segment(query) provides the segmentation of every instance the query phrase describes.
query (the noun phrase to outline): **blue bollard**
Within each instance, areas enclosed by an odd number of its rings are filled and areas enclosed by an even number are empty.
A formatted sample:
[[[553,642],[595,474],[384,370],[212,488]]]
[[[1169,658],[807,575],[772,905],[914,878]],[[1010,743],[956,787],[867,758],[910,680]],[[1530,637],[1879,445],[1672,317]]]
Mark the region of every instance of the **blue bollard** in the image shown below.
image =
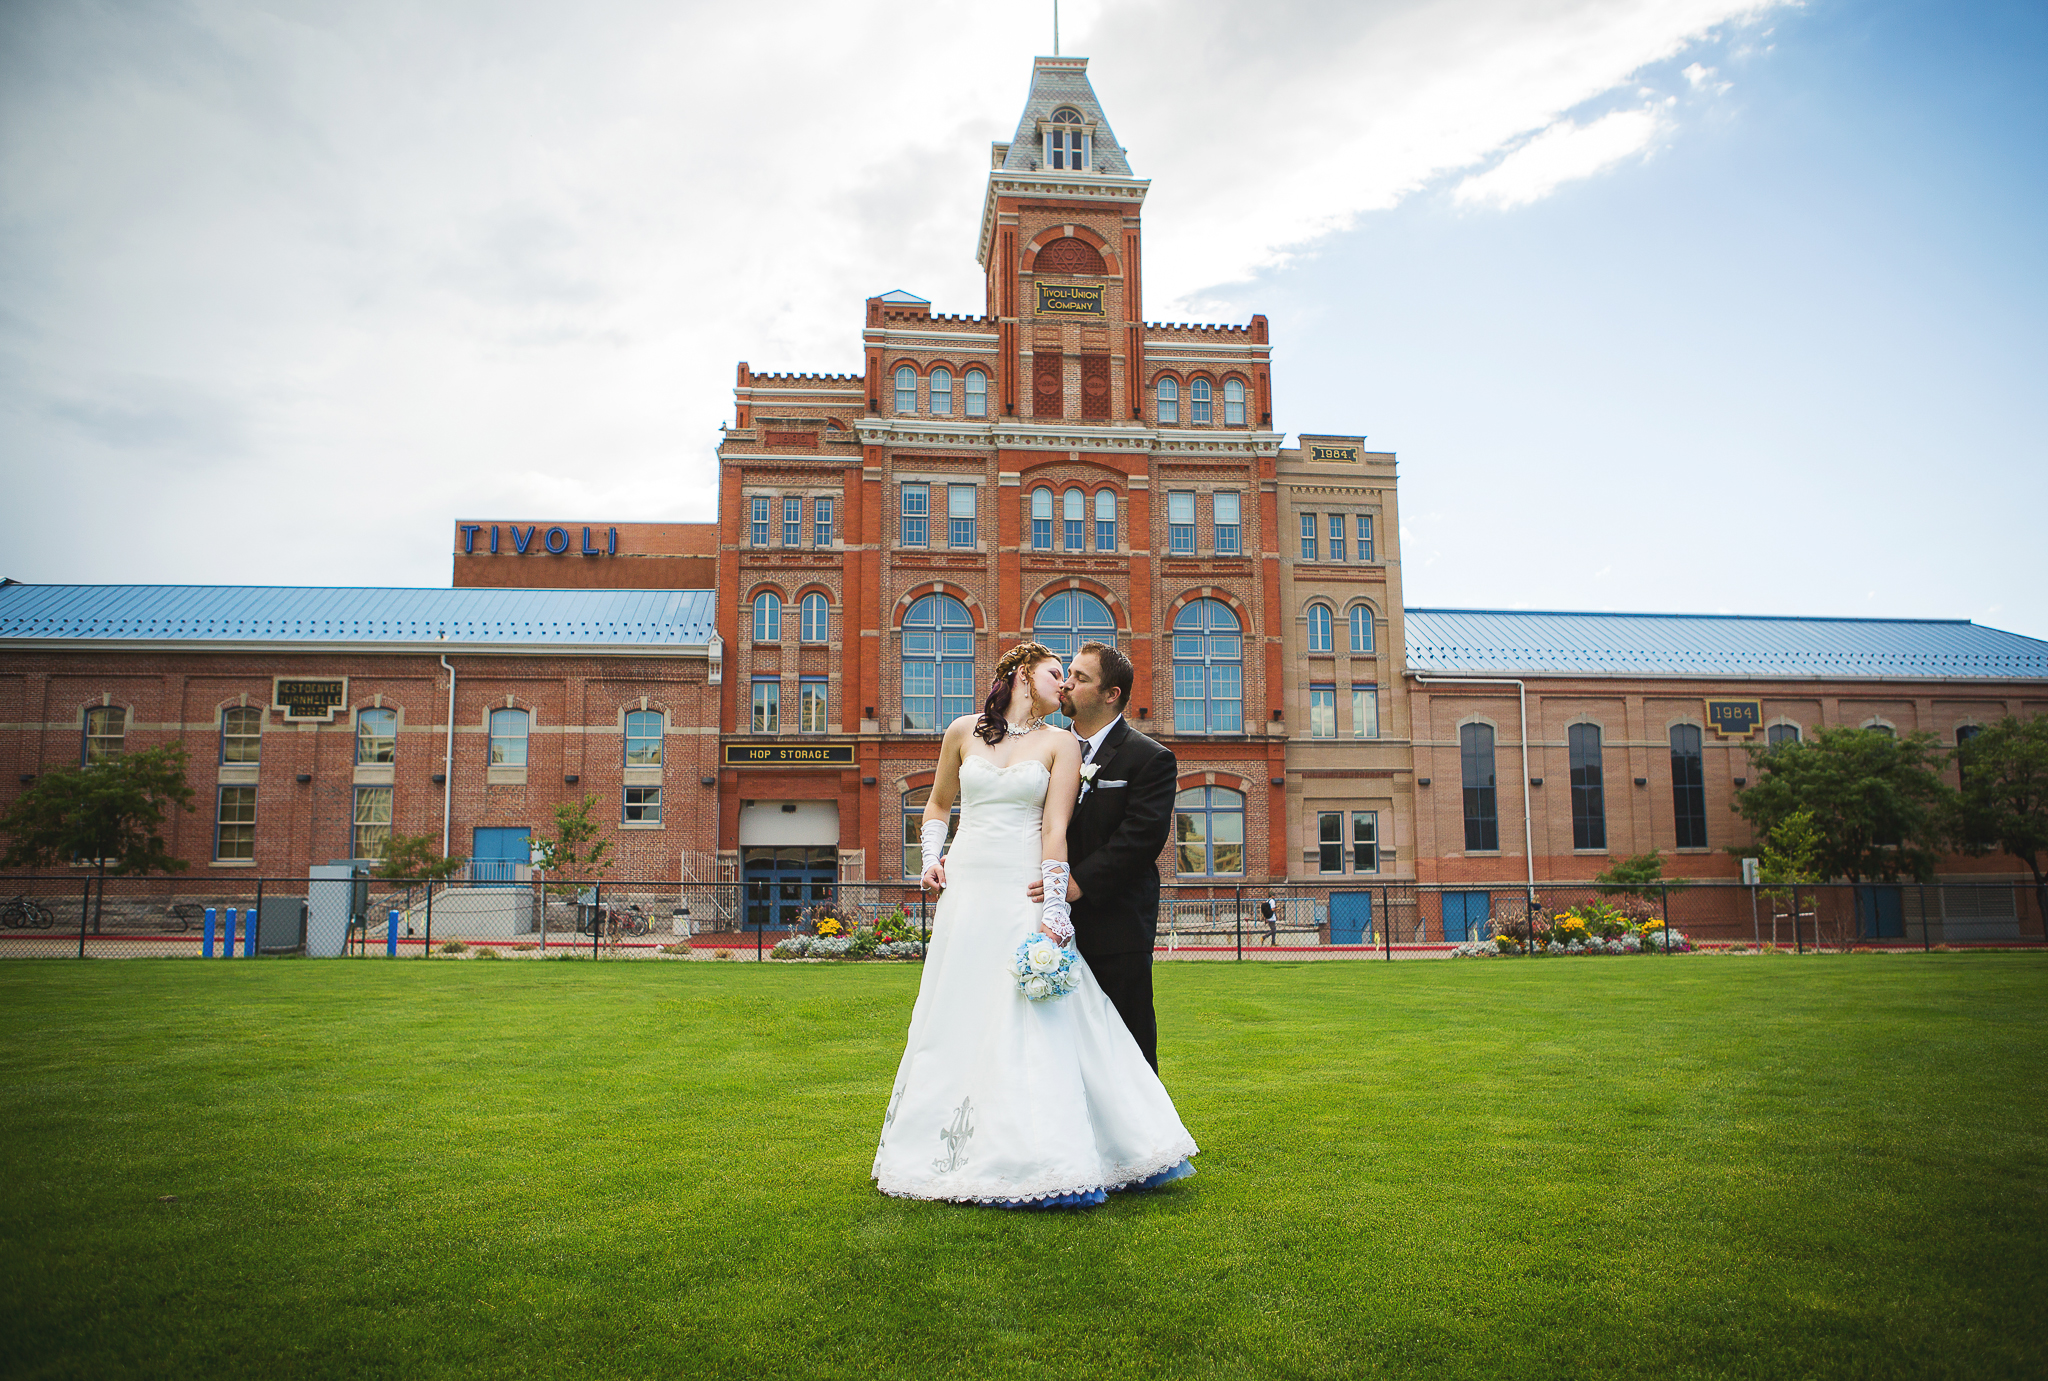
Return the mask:
[[[205,908],[202,957],[214,957],[215,951],[217,916],[216,908],[210,906]]]
[[[388,957],[396,957],[400,912],[393,908],[388,915],[386,948]]]
[[[256,957],[258,934],[258,908],[250,907],[244,911],[244,926],[243,957],[248,958]]]
[[[224,908],[222,957],[234,957],[235,950],[238,912],[236,908]]]

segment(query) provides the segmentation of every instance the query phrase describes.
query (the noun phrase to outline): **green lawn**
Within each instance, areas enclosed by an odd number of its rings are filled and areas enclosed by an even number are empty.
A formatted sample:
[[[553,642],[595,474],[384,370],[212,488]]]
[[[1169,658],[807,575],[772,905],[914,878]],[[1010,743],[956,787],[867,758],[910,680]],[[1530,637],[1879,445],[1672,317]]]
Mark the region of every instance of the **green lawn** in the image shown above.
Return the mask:
[[[1159,966],[1165,1077],[1203,1150],[1195,1180],[1084,1212],[1027,1214],[886,1200],[866,1175],[916,982],[916,967],[548,962],[0,963],[0,1372],[17,1376],[1504,1376],[2042,1376],[2048,1369],[2043,1063],[2048,1054],[2048,955],[1893,956]]]

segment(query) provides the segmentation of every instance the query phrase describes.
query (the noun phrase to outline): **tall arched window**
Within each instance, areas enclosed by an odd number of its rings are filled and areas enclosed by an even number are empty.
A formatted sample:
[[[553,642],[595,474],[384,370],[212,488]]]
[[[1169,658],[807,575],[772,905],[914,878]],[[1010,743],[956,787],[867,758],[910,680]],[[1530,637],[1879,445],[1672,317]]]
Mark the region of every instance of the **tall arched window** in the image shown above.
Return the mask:
[[[1469,723],[1460,727],[1461,766],[1465,846],[1466,851],[1497,851],[1499,847],[1495,758],[1495,734],[1492,726],[1481,723]]]
[[[1202,379],[1195,379],[1190,385],[1190,422],[1196,425],[1210,425],[1213,421],[1212,390],[1209,381]]]
[[[931,787],[919,787],[904,794],[902,810],[904,826],[902,864],[902,877],[915,878],[922,874],[921,828],[924,810],[929,800]],[[949,845],[959,826],[960,808],[957,798],[949,817],[947,839]]]
[[[356,760],[357,764],[389,764],[395,761],[396,723],[396,711],[389,709],[366,709],[358,712],[357,721]]]
[[[1705,848],[1708,844],[1703,759],[1703,733],[1698,726],[1678,725],[1672,727],[1669,734],[1674,801],[1675,846],[1679,848]]]
[[[1312,653],[1327,653],[1333,651],[1332,615],[1328,606],[1316,602],[1308,607],[1308,650]]]
[[[1106,488],[1097,491],[1094,497],[1095,521],[1095,549],[1099,552],[1115,552],[1117,545],[1117,495],[1115,490]]]
[[[988,414],[988,376],[980,369],[971,369],[964,375],[965,417],[972,419],[986,418]]]
[[[526,767],[529,729],[529,714],[521,709],[499,709],[491,712],[489,719],[489,765]]]
[[[1068,551],[1078,551],[1083,549],[1085,541],[1086,515],[1085,496],[1079,488],[1069,488],[1062,496],[1062,547]]]
[[[753,641],[757,643],[771,643],[780,641],[782,634],[782,602],[778,595],[771,592],[761,592],[755,599],[753,617]]]
[[[1089,164],[1089,138],[1082,116],[1071,108],[1063,107],[1052,112],[1045,138],[1045,158],[1047,168],[1056,171],[1087,171]]]
[[[928,377],[930,412],[934,417],[951,417],[953,409],[952,391],[953,387],[953,377],[950,371],[942,366],[932,370]]]
[[[905,616],[901,635],[902,657],[902,727],[908,732],[939,732],[955,717],[972,712],[974,701],[973,620],[960,600],[944,594],[929,594],[917,600]]]
[[[624,765],[628,767],[658,767],[662,765],[663,733],[664,725],[662,712],[658,710],[635,710],[625,714],[625,754]]]
[[[1602,731],[1597,725],[1577,724],[1568,728],[1568,745],[1574,842],[1574,848],[1589,850],[1605,849],[1603,757]]]
[[[829,602],[824,594],[815,592],[805,596],[800,605],[800,640],[809,643],[821,643],[829,640]]]
[[[1354,654],[1374,652],[1374,622],[1371,608],[1363,604],[1353,606],[1349,612],[1349,650]]]
[[[1245,389],[1243,383],[1236,379],[1228,379],[1224,383],[1225,425],[1243,425],[1245,421]]]
[[[1158,379],[1156,386],[1157,420],[1161,425],[1177,425],[1179,420],[1179,389],[1177,381],[1169,377]]]
[[[1242,876],[1244,872],[1244,796],[1226,787],[1208,786],[1185,789],[1176,795],[1174,834],[1177,873],[1184,876]]]
[[[1063,663],[1070,663],[1082,643],[1093,641],[1115,646],[1117,642],[1114,619],[1107,605],[1095,595],[1081,590],[1067,590],[1054,595],[1045,601],[1034,618],[1032,637],[1060,657]],[[1049,722],[1065,727],[1071,722],[1063,715],[1049,716]]]
[[[1242,639],[1240,625],[1233,611],[1222,601],[1204,598],[1191,602],[1176,616],[1173,629],[1175,731],[1181,733],[1234,733],[1242,731]]]
[[[902,365],[895,372],[895,412],[900,415],[915,415],[917,411],[917,371],[909,365]]]
[[[1033,550],[1048,551],[1053,550],[1053,517],[1054,499],[1051,489],[1042,487],[1032,491],[1030,498],[1030,542]]]

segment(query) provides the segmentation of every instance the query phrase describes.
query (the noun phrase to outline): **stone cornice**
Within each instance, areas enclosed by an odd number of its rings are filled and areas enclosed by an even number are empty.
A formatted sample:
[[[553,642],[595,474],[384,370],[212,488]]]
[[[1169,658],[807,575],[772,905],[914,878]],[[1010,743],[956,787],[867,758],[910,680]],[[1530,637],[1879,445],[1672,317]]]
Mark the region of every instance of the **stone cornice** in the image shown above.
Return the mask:
[[[996,207],[999,198],[1006,195],[1090,201],[1131,202],[1134,207],[1142,204],[1149,186],[1149,180],[1106,175],[1040,172],[1007,172],[998,170],[990,173],[978,241],[977,263],[986,269],[996,223]]]

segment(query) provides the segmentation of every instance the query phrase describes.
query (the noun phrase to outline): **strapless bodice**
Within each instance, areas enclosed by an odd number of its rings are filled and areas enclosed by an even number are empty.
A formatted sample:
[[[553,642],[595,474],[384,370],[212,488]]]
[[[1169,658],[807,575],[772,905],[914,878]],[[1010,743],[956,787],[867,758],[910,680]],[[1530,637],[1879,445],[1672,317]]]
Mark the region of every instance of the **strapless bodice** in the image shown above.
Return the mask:
[[[964,868],[1035,877],[1039,871],[1043,806],[1050,782],[1049,770],[1037,759],[1023,759],[1001,767],[982,757],[967,755],[963,760],[960,773],[961,822],[948,856],[948,869]]]

